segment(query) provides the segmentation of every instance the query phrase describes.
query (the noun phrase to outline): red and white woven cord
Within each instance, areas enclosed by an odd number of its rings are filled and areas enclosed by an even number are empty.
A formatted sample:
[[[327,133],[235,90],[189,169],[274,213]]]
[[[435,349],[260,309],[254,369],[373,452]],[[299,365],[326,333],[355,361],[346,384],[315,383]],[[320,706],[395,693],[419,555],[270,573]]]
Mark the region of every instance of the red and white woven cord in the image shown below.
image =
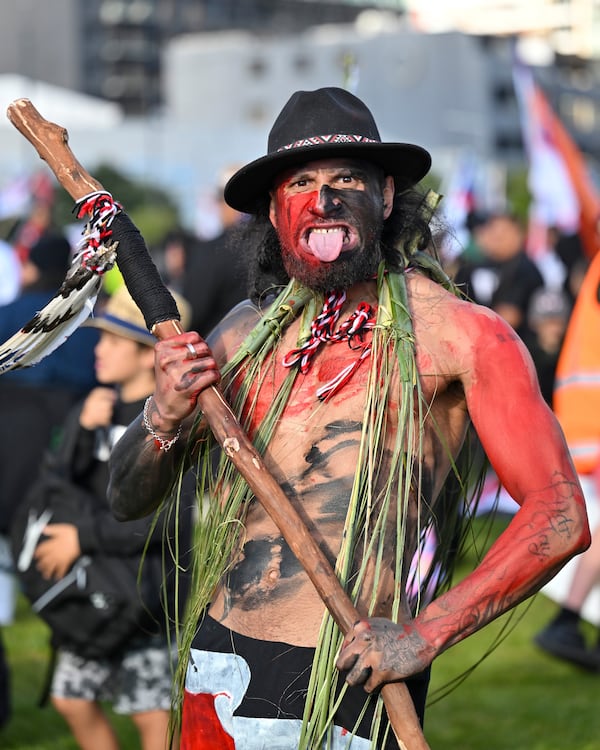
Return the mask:
[[[104,262],[104,250],[108,248],[112,233],[110,226],[114,218],[122,208],[107,191],[98,191],[86,195],[75,204],[76,216],[80,219],[89,214],[89,219],[84,228],[82,241],[79,252],[81,265],[99,275],[105,272],[113,264]]]
[[[324,400],[338,391],[349,379],[371,352],[371,346],[362,342],[363,334],[375,326],[375,313],[371,305],[362,301],[355,310],[336,330],[342,308],[347,294],[342,290],[333,290],[326,295],[322,311],[314,319],[311,324],[311,335],[304,344],[285,355],[282,362],[284,367],[291,367],[298,364],[301,373],[306,374],[310,368],[314,357],[321,344],[326,342],[335,343],[346,341],[349,347],[358,351],[357,359],[348,365],[336,376],[317,391],[318,400]]]

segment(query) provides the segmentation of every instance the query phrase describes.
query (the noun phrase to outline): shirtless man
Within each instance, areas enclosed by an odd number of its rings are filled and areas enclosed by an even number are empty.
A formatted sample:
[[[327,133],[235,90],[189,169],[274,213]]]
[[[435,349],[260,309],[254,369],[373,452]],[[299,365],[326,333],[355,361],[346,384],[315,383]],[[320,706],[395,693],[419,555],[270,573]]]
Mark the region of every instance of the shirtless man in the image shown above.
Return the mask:
[[[340,316],[329,328],[314,319],[313,338],[298,354],[301,315],[280,330],[239,414],[253,438],[292,369],[298,372],[263,452],[265,461],[334,565],[352,528],[343,528],[354,491],[371,502],[367,531],[350,554],[361,583],[355,605],[365,616],[347,635],[336,663],[351,686],[332,722],[331,747],[343,748],[354,730],[353,750],[372,747],[368,737],[379,732],[378,747],[397,747],[370,718],[356,721],[366,696],[387,681],[405,680],[422,720],[430,664],[436,656],[537,591],[566,561],[589,545],[589,531],[579,484],[557,422],[541,397],[530,357],[512,329],[492,311],[459,299],[407,258],[399,260],[385,242],[387,228],[411,195],[406,189],[424,177],[431,163],[427,151],[408,144],[382,144],[371,114],[363,103],[344,90],[331,88],[293,94],[272,128],[267,155],[241,169],[229,182],[224,196],[235,208],[269,218],[277,238],[261,248],[260,261],[282,285],[294,278]],[[194,638],[184,700],[182,750],[221,747],[253,748],[266,746],[280,748],[317,747],[299,736],[309,673],[324,614],[324,605],[260,503],[248,502],[243,537],[216,590]],[[136,420],[113,452],[110,498],[115,516],[124,520],[151,513],[172,485],[187,444],[194,451],[206,437],[202,421],[188,443],[198,392],[221,381],[220,371],[264,314],[261,305],[244,303],[205,341],[195,332],[184,333],[156,345],[156,389],[143,419]],[[411,611],[403,593],[421,529],[440,510],[435,504],[464,441],[471,420],[500,480],[522,507],[473,574],[429,603]],[[421,393],[409,410],[417,436],[403,425],[402,401],[413,397],[399,378],[396,354],[391,360],[380,348],[380,299],[389,274],[377,274],[382,262],[405,285],[414,336],[412,349]],[[360,442],[369,412],[364,402],[374,394],[386,408],[386,419]],[[319,341],[318,333],[339,331],[350,317],[358,331],[340,341]],[[232,404],[244,381],[240,372],[220,382]],[[374,388],[368,379],[374,362],[396,362]],[[408,474],[409,501],[401,507],[402,474]],[[385,520],[378,527],[375,510],[387,500]],[[360,457],[365,445],[377,450],[372,460]],[[191,704],[209,694],[199,709]],[[379,533],[377,547],[367,545]]]

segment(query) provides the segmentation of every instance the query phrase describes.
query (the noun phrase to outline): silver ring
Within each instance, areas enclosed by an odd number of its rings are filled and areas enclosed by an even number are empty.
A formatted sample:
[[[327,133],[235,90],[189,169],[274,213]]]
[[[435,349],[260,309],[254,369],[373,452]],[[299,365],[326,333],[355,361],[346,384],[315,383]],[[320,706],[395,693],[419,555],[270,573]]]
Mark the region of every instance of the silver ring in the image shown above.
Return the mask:
[[[195,349],[193,345],[191,343],[187,343],[186,346],[192,357],[193,359],[198,358],[198,354]]]

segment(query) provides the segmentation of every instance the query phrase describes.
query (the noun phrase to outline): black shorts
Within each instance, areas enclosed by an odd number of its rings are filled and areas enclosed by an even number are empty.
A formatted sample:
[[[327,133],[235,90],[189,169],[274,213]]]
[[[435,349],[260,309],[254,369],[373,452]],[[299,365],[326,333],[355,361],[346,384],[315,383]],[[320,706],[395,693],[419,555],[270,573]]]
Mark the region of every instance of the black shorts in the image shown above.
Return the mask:
[[[278,719],[302,719],[315,649],[253,639],[233,632],[206,615],[192,644],[194,649],[219,653],[236,654],[246,661],[250,669],[250,681],[246,692],[235,712],[235,716]],[[352,730],[364,706],[367,695],[362,687],[349,687],[335,716],[335,725]],[[430,673],[429,669],[405,681],[422,724]],[[371,699],[369,708],[359,724],[356,734],[361,737],[369,738],[375,700]],[[390,730],[390,742],[383,747],[397,750],[397,745]]]

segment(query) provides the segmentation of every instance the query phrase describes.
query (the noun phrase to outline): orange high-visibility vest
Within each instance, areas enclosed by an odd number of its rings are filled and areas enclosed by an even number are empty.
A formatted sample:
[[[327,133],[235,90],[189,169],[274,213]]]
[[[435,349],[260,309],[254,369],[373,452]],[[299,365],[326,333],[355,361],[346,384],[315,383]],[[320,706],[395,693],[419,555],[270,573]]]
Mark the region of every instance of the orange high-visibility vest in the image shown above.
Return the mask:
[[[596,469],[600,459],[600,252],[595,255],[590,265],[575,302],[557,365],[553,402],[553,408],[564,432],[577,472],[587,475]]]

